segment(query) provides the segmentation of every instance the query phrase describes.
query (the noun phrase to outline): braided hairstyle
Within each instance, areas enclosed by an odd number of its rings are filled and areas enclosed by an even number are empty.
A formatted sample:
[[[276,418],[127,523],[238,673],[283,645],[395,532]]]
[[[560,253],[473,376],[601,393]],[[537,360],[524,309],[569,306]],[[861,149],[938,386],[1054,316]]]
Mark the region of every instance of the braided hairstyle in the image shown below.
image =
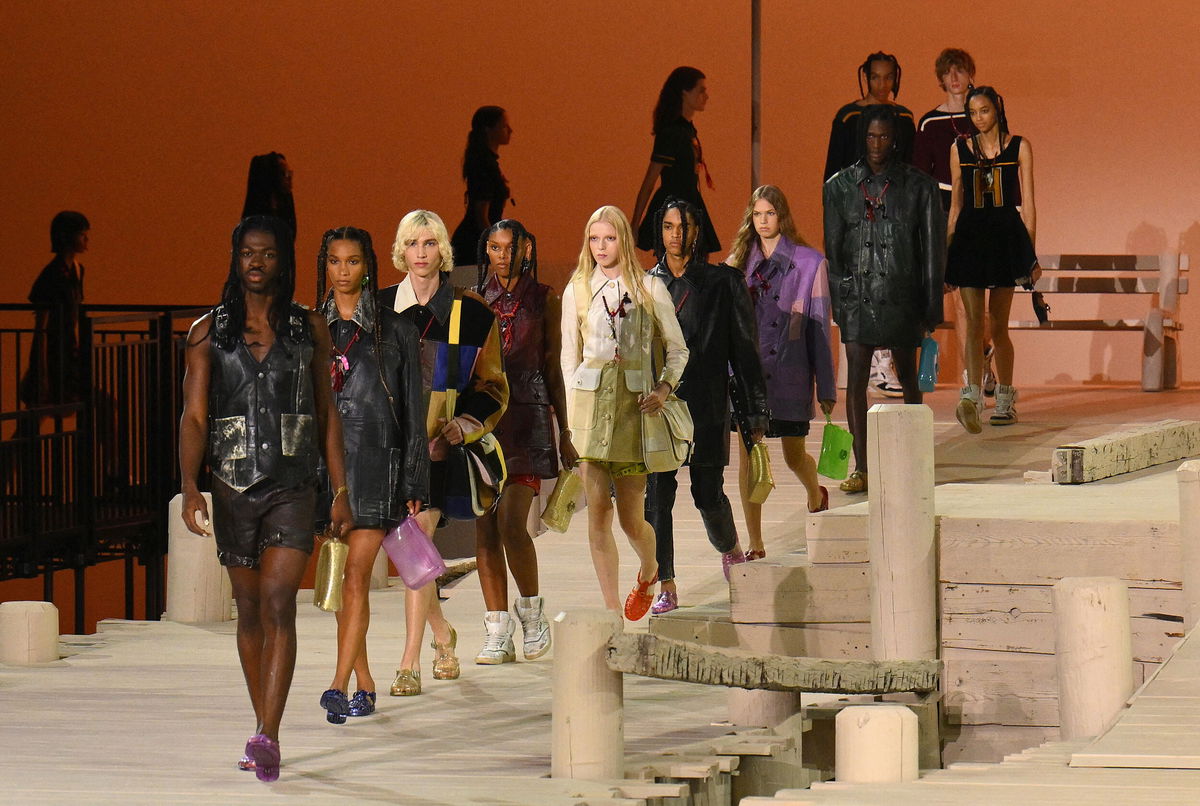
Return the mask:
[[[296,344],[313,343],[307,317],[300,316],[293,319],[291,310],[295,288],[295,260],[293,231],[286,222],[276,216],[254,215],[244,218],[233,230],[230,269],[222,292],[220,306],[213,309],[214,343],[223,350],[232,351],[243,338],[246,320],[245,294],[240,275],[240,252],[245,234],[252,231],[270,234],[275,238],[279,272],[276,281],[275,293],[268,315],[268,321],[278,340]]]
[[[895,78],[893,88],[893,97],[898,99],[901,83],[901,69],[896,56],[880,51],[870,54],[862,64],[858,67],[857,78],[861,97],[866,97],[867,93],[864,89],[864,80],[869,87],[869,72],[871,63],[877,61],[889,62],[895,69]]]
[[[538,281],[537,268],[537,249],[535,236],[526,229],[522,223],[514,219],[502,219],[484,231],[480,237],[477,249],[477,282],[476,291],[482,295],[487,282],[491,260],[487,254],[487,244],[489,236],[501,230],[508,230],[512,234],[510,266],[519,266],[519,276],[530,274],[535,283]],[[530,255],[525,257],[526,243],[530,244]],[[522,256],[518,263],[518,255]]]
[[[664,261],[666,253],[662,232],[663,223],[666,213],[673,208],[679,211],[682,223],[682,240],[686,248],[691,229],[694,228],[696,232],[686,266],[705,262],[701,244],[704,227],[704,212],[697,206],[685,200],[673,196],[667,198],[655,215],[655,241],[654,252],[656,259],[660,263]]]
[[[384,374],[382,356],[383,330],[377,298],[378,290],[377,258],[369,231],[348,225],[327,230],[323,235],[317,259],[317,311],[322,312],[333,296],[332,288],[327,291],[327,265],[329,245],[336,240],[348,240],[357,243],[362,251],[366,271],[361,293],[366,297],[366,303],[374,324],[372,335],[379,378],[392,406],[394,418],[399,426],[399,416],[395,411],[395,399]]]
[[[371,317],[375,324],[373,336],[377,355],[381,355],[380,350],[382,338],[376,297],[378,290],[377,258],[370,235],[366,230],[350,226],[328,229],[323,236],[317,260],[317,309],[320,313],[333,296],[332,288],[327,291],[327,264],[329,244],[335,240],[348,240],[357,243],[362,250],[366,271],[362,293],[367,297],[367,305],[371,313]]]
[[[1003,97],[991,86],[984,85],[979,87],[971,86],[968,91],[965,101],[966,113],[969,119],[970,111],[970,102],[974,97],[982,96],[988,99],[996,110],[998,127],[1000,134],[1005,135],[1010,133],[1008,125]],[[977,129],[972,127],[972,143],[978,155]]]

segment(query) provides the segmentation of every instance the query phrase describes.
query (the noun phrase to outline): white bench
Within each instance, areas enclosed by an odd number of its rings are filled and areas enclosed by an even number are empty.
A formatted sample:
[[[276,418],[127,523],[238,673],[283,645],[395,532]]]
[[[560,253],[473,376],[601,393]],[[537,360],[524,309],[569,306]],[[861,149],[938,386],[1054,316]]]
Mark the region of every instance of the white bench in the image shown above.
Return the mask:
[[[1043,273],[1034,289],[1045,294],[1139,294],[1152,295],[1151,305],[1144,319],[1057,319],[1051,309],[1049,322],[1041,323],[1035,320],[1009,321],[1009,330],[1042,330],[1143,332],[1142,389],[1149,392],[1175,388],[1179,385],[1177,335],[1182,328],[1178,315],[1178,295],[1187,293],[1189,279],[1181,275],[1188,270],[1188,256],[1175,254],[1155,255],[1137,255],[1066,254],[1038,256]],[[1025,311],[1032,309],[1028,303],[1018,299],[1014,304],[1014,309]],[[1018,294],[1029,295],[1027,291],[1017,288]]]

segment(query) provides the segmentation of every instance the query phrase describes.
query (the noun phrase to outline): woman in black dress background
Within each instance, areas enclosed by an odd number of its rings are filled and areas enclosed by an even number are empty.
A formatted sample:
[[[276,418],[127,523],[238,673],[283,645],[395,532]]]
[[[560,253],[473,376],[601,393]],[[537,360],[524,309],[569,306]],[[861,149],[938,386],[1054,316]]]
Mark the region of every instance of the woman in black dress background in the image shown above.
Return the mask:
[[[512,131],[505,109],[498,106],[482,106],[474,113],[463,157],[462,174],[467,186],[465,195],[466,209],[464,216],[451,237],[455,265],[471,265],[477,258],[476,250],[481,236],[492,225],[504,218],[504,208],[510,197],[510,189],[499,165],[498,148],[510,142]]]
[[[668,197],[675,197],[691,203],[702,211],[705,223],[699,252],[703,256],[722,249],[700,191],[700,175],[702,171],[709,190],[714,187],[703,157],[703,152],[693,120],[696,113],[704,111],[708,100],[705,74],[693,67],[681,66],[671,72],[661,89],[653,115],[654,146],[649,165],[638,194],[632,223],[637,233],[636,245],[639,249],[652,250],[656,244],[655,219],[658,211]]]

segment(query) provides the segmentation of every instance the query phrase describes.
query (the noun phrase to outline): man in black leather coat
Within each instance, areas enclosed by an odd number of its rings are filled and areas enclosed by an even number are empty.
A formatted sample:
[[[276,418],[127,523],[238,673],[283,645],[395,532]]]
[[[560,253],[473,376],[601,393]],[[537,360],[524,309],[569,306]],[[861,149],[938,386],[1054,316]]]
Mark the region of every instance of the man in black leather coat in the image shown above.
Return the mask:
[[[824,233],[834,320],[839,325],[848,360],[847,418],[854,437],[855,471],[840,487],[847,492],[866,492],[866,392],[872,351],[890,347],[906,403],[921,403],[922,395],[918,387],[916,351],[926,333],[942,322],[946,227],[936,183],[929,177],[896,157],[897,116],[892,106],[870,106],[861,114],[864,158],[833,175],[824,185]]]
[[[745,418],[755,439],[760,439],[768,424],[765,380],[758,352],[753,304],[742,274],[726,266],[707,264],[696,248],[697,233],[703,231],[703,212],[688,202],[670,197],[658,212],[657,265],[649,272],[663,280],[671,294],[690,355],[676,394],[687,402],[694,424],[694,449],[689,461],[692,495],[712,545],[721,555],[726,577],[730,565],[746,560],[739,544],[730,503],[723,490],[724,467],[729,463],[730,399],[740,418]],[[652,613],[668,612],[677,606],[673,561],[672,509],[677,489],[676,471],[651,474],[648,483],[645,515],[655,530],[661,590],[652,607]]]

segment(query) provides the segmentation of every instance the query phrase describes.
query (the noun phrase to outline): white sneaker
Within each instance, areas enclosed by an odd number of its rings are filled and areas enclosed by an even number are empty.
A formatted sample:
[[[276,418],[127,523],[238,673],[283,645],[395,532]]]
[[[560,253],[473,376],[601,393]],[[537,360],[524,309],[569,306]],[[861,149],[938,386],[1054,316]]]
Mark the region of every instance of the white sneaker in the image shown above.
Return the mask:
[[[485,615],[484,624],[486,632],[485,640],[482,648],[475,658],[476,663],[482,665],[494,665],[516,661],[515,648],[512,636],[515,629],[515,625],[508,611],[488,611]]]
[[[981,388],[974,385],[962,387],[960,400],[956,408],[956,419],[970,434],[979,434],[982,429],[980,417],[983,410]]]
[[[541,596],[520,597],[515,600],[514,607],[523,629],[523,655],[526,660],[533,660],[542,656],[551,648],[551,632],[549,623],[543,614],[544,602]]]
[[[1012,385],[996,385],[996,409],[990,419],[990,424],[996,426],[1010,425],[1018,421],[1015,403],[1017,396],[1017,391]]]

